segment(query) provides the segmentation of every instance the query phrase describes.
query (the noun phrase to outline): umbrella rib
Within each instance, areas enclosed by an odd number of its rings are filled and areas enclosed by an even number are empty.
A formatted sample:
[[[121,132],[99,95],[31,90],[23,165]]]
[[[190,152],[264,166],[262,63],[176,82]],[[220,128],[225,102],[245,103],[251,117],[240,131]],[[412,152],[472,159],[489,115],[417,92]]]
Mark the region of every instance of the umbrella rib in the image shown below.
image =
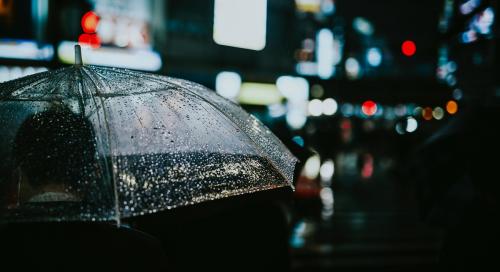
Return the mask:
[[[250,137],[247,133],[244,133],[245,136],[250,139],[254,146],[263,156],[278,172],[283,178],[291,183],[292,181],[287,178],[286,176],[273,160],[270,159],[267,155],[255,141],[255,140]],[[216,109],[218,109],[217,105],[216,105],[209,100],[185,87],[175,83],[167,82],[170,84],[174,85],[190,94],[195,97],[205,102],[210,105]],[[236,128],[241,129],[241,127],[225,112],[220,110],[216,110],[217,113],[223,116],[231,122]],[[162,83],[167,83],[157,76],[147,74],[143,74],[152,80]]]
[[[219,108],[214,103],[200,95],[178,84],[172,82],[164,81],[163,77],[151,74],[145,73],[129,73],[131,72],[115,69],[106,68],[103,70],[108,70],[113,72],[122,74],[130,76],[138,76],[138,74],[156,82],[169,85],[173,85],[185,91],[193,96],[198,98],[203,101],[204,101],[216,109]],[[276,169],[277,169],[279,174],[286,180],[290,182],[293,182],[286,177],[286,176],[273,160],[269,159],[265,152],[261,148],[246,132],[245,136],[249,138],[253,144],[256,149],[262,154],[264,154],[264,158]],[[237,123],[226,113],[220,110],[217,110],[218,113],[224,116],[237,128],[241,129]],[[151,92],[157,92],[156,90]]]
[[[107,168],[107,173],[111,173],[111,177],[113,182],[113,189],[115,201],[114,206],[115,204],[116,221],[118,226],[120,226],[121,222],[119,206],[118,191],[118,186],[116,176],[115,168],[113,166],[110,172]],[[105,127],[107,131],[107,140],[109,149],[110,159],[112,162],[112,154],[111,149],[112,151],[111,131],[107,119],[106,111],[104,105],[102,105],[104,122]],[[81,70],[88,76],[96,89],[96,94],[99,94],[99,86],[95,83],[98,82],[101,84],[104,89],[110,90],[109,86],[105,84],[105,82],[101,80],[97,77],[93,77],[85,68],[85,66],[82,66]],[[98,111],[95,112],[98,118],[101,124],[101,120],[99,116]],[[97,108],[97,104],[94,98],[94,96],[90,96],[93,98],[94,103]],[[108,168],[108,162],[105,162],[105,167]],[[102,98],[99,98],[101,104],[103,104]],[[105,153],[104,156],[105,159]]]
[[[36,80],[32,82],[27,83],[21,86],[14,89],[10,92],[5,93],[7,94],[2,94],[2,99],[9,96],[13,93],[17,91],[26,88],[29,84],[32,87],[34,87],[38,85],[47,81],[48,79],[48,77],[43,77],[41,78]],[[15,85],[16,83],[16,82],[24,80],[25,79],[16,79],[18,80],[11,81],[6,84],[10,84]],[[40,74],[36,74],[35,76],[40,76]],[[9,89],[7,86],[5,89]],[[32,83],[34,85],[31,85]]]
[[[259,152],[277,171],[283,178],[289,182],[291,182],[281,170],[275,163],[273,160],[269,159],[268,155],[264,152],[254,139],[251,138],[247,133],[243,133],[253,144],[253,145]],[[199,95],[193,92],[188,89],[178,85],[176,85],[184,90],[185,90],[193,96],[198,98],[207,103],[216,109],[218,109],[216,105],[215,105],[210,101]],[[220,110],[216,110],[215,112],[223,116],[230,121],[230,122],[235,128],[240,129],[242,128],[229,116],[229,115],[224,112]]]
[[[47,95],[43,95],[42,98],[30,99],[32,98],[15,98],[10,95],[15,92],[26,88],[29,86],[31,91],[37,86],[48,81],[50,79],[55,81],[60,79],[61,73],[67,71],[65,70],[69,68],[63,68],[52,72],[50,77],[45,76],[45,74],[50,72],[44,72],[35,74],[27,77],[40,78],[36,79],[31,82],[26,83],[21,86],[16,87],[13,91],[5,93],[0,94],[0,99],[7,99],[14,101],[50,101],[55,97],[47,97]],[[11,87],[8,85],[16,85],[20,81],[26,80],[25,78],[22,78],[4,83],[7,90]],[[52,94],[54,92],[49,92]]]
[[[104,98],[113,97],[128,96],[132,95],[136,95],[161,92],[167,90],[163,90],[159,89],[160,90],[152,90],[137,92],[122,93],[118,92],[112,93],[99,93],[99,96],[106,97]],[[178,85],[171,83],[167,82],[152,75],[145,73],[141,73],[137,72],[139,75],[147,77],[151,80],[165,85],[173,85],[178,86]],[[101,67],[105,69],[102,70],[109,70],[115,73],[117,73],[130,76],[138,76],[131,73],[127,73],[123,71],[116,70],[107,68],[108,67]],[[107,78],[106,76],[100,73],[96,70],[92,70],[92,72],[98,75],[103,78]]]

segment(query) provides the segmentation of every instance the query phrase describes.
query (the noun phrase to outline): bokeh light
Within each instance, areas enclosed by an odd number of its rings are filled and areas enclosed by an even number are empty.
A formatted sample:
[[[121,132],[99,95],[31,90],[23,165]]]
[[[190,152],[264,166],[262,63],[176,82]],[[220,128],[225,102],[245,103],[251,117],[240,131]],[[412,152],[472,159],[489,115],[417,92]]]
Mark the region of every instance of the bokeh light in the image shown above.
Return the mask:
[[[451,100],[447,102],[446,107],[446,111],[450,114],[452,115],[457,113],[458,109],[458,105],[456,101]]]

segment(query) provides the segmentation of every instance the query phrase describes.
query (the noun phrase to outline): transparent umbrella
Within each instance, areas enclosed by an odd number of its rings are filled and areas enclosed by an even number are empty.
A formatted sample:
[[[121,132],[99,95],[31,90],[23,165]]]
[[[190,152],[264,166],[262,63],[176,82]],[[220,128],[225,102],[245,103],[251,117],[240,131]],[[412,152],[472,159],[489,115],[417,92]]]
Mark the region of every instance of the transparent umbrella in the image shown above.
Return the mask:
[[[0,135],[0,221],[96,221],[121,219],[238,195],[291,186],[296,159],[278,139],[259,121],[236,104],[219,96],[201,85],[178,79],[120,69],[82,65],[77,48],[75,66],[34,75],[0,84],[0,126],[3,131]]]

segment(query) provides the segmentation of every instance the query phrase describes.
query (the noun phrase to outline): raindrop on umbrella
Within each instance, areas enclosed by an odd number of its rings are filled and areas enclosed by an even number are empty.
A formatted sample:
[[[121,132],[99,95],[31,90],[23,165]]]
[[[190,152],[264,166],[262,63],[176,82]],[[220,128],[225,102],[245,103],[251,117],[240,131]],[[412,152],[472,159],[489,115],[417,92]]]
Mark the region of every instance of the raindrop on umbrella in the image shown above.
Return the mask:
[[[183,80],[122,69],[83,65],[79,46],[75,46],[75,66],[34,75],[0,84],[0,124],[4,131],[0,136],[0,218],[4,221],[89,221],[116,220],[160,211],[239,195],[285,187],[291,188],[296,159],[280,141],[259,121],[236,104],[197,84]]]

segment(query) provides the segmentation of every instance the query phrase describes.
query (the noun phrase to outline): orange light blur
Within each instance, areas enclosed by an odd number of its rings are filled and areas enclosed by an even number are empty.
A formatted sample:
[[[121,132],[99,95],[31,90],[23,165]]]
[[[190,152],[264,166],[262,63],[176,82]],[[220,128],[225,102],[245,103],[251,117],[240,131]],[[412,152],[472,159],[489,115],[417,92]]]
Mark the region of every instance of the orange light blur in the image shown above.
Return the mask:
[[[82,28],[84,32],[89,34],[94,33],[96,32],[99,21],[99,18],[96,13],[90,11],[86,13],[85,13],[82,18],[81,23]]]
[[[452,115],[453,114],[457,113],[458,109],[458,105],[455,101],[451,100],[447,102],[446,107],[447,112]]]
[[[426,120],[428,120],[426,121],[432,120],[433,116],[433,109],[429,107],[427,107],[423,109],[422,113],[422,117]]]

